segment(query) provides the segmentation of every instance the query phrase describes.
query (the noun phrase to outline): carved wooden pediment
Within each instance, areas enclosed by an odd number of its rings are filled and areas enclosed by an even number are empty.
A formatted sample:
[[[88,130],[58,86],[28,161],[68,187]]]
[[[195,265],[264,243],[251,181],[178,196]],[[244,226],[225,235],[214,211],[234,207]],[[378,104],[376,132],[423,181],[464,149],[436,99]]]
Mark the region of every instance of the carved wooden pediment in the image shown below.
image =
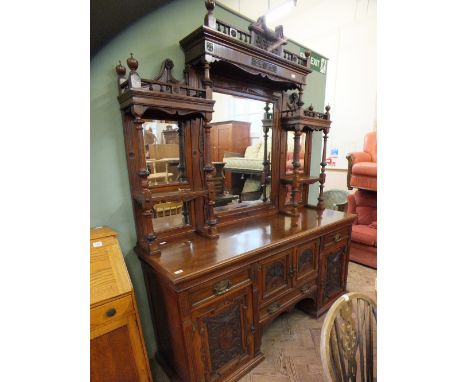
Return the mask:
[[[135,109],[135,107],[143,113],[150,110],[156,113],[189,118],[196,115],[202,115],[213,112],[214,101],[206,98],[206,92],[204,89],[192,87],[188,85],[186,80],[178,80],[173,76],[172,71],[174,67],[174,62],[170,59],[165,59],[162,64],[160,71],[152,80],[140,78],[137,72],[138,66],[138,62],[132,55],[127,61],[130,71],[127,79],[125,79],[126,68],[120,62],[116,67],[116,72],[118,76],[119,95],[118,99],[122,110]]]
[[[266,25],[265,19],[264,15],[255,22],[248,27],[252,34],[252,43],[256,46],[262,49],[273,53],[281,57],[283,51],[282,47],[287,44],[287,40],[284,36],[283,31],[283,26],[281,25],[276,27],[275,31],[271,31]]]

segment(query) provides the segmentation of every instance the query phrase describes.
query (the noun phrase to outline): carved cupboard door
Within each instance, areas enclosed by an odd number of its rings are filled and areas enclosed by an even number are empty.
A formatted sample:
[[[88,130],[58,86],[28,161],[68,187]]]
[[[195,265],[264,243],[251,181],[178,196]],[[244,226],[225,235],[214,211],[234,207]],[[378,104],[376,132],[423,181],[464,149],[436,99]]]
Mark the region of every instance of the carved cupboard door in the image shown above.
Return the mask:
[[[204,307],[196,310],[192,314],[192,321],[194,328],[194,354],[198,368],[198,381],[221,381],[242,364],[253,358],[254,352],[252,294],[252,289],[251,285],[223,297]]]
[[[345,241],[341,245],[328,248],[322,252],[321,257],[322,257],[321,262],[322,263],[321,270],[321,284],[322,284],[320,300],[320,305],[323,306],[336,297],[345,291],[346,265],[347,252],[348,250],[347,242]]]
[[[274,298],[286,290],[292,288],[292,281],[295,274],[295,271],[292,259],[292,250],[288,250],[279,253],[265,260],[260,263],[261,275],[260,279],[261,281],[260,289],[261,293],[261,303],[265,303],[266,301]]]
[[[314,240],[298,246],[296,252],[295,256],[295,260],[296,282],[300,283],[306,280],[311,280],[316,278],[318,274],[318,268],[319,240]]]

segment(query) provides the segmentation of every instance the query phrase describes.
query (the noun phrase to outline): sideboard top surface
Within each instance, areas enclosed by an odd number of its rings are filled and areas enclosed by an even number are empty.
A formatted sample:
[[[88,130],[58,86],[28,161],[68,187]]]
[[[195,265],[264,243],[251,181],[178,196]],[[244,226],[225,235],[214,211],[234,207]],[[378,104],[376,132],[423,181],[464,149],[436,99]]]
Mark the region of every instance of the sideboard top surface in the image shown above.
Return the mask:
[[[249,257],[256,253],[293,242],[316,234],[320,234],[346,224],[350,224],[354,219],[356,215],[327,209],[323,210],[321,218],[315,209],[303,208],[298,218],[292,218],[281,214],[277,214],[245,221],[219,228],[219,239],[209,239],[196,234],[192,234],[165,242],[160,243],[161,256],[152,256],[142,255],[144,261],[154,268],[167,276],[172,283],[178,284],[232,262],[236,262]],[[297,221],[296,225],[293,224],[293,219]]]

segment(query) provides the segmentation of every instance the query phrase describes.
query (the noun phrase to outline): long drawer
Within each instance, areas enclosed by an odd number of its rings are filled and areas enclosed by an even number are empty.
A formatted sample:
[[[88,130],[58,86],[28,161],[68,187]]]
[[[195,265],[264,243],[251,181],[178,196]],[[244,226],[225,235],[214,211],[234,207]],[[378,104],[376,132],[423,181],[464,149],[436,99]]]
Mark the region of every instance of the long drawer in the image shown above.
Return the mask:
[[[247,284],[250,283],[249,268],[244,268],[244,269],[224,275],[202,284],[202,286],[191,289],[189,293],[189,299],[193,307],[209,302],[213,299],[224,294]]]

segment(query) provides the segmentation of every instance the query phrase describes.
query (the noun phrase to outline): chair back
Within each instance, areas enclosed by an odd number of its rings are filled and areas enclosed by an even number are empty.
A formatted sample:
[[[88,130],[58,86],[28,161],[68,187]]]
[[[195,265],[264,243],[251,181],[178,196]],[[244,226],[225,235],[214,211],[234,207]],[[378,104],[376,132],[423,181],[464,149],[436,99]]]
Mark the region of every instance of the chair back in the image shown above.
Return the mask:
[[[377,131],[375,130],[365,135],[364,141],[363,150],[371,155],[371,161],[373,162],[377,162]]]
[[[320,353],[325,376],[328,382],[371,382],[376,381],[376,339],[377,310],[376,303],[369,297],[363,294],[353,292],[342,296],[333,304],[326,316],[321,333]]]

